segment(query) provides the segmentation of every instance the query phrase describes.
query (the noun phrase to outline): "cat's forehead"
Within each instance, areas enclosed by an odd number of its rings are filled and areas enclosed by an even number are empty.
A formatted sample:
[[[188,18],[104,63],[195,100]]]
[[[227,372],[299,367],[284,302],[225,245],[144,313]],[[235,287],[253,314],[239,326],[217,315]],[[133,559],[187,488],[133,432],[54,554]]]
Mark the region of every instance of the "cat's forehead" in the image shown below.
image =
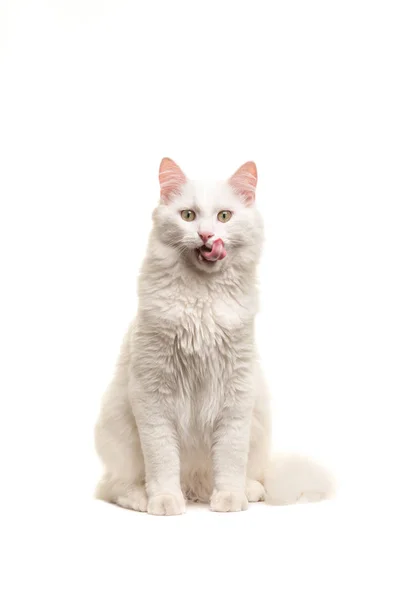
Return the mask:
[[[232,189],[226,181],[191,180],[186,184],[184,192],[184,197],[188,200],[190,199],[193,204],[201,208],[207,209],[211,209],[216,207],[229,208],[229,206],[238,202],[238,200]]]

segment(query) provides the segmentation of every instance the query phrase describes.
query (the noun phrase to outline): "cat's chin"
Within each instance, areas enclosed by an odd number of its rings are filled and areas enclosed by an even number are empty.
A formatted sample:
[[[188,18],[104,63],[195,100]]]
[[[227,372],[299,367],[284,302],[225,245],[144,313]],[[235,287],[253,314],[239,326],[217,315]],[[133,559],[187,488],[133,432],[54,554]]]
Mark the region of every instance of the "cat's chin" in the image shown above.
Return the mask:
[[[204,272],[211,273],[215,273],[220,271],[225,259],[221,260],[206,260],[203,256],[199,249],[195,249],[194,251],[190,253],[191,263],[198,269]]]

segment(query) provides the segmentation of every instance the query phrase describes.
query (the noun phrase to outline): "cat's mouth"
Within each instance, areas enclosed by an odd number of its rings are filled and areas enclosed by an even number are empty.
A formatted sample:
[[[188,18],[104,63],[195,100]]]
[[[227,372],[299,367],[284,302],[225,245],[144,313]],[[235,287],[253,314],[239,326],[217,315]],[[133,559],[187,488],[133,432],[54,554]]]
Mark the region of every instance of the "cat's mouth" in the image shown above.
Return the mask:
[[[227,253],[225,248],[224,243],[221,239],[218,239],[213,242],[211,249],[204,245],[197,249],[196,248],[197,257],[199,261],[205,261],[209,263],[214,263],[225,258]]]

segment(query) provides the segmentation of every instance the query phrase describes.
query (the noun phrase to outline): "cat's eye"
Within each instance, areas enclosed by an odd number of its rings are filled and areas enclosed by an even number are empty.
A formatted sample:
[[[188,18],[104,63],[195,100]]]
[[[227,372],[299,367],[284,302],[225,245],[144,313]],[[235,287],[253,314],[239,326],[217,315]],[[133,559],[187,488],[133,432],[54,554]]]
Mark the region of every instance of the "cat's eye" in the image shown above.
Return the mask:
[[[220,222],[226,222],[230,220],[232,216],[232,212],[228,210],[223,210],[218,213],[217,217]]]
[[[194,220],[196,217],[196,215],[194,211],[190,210],[183,210],[182,212],[181,210],[181,215],[182,219],[189,222]]]

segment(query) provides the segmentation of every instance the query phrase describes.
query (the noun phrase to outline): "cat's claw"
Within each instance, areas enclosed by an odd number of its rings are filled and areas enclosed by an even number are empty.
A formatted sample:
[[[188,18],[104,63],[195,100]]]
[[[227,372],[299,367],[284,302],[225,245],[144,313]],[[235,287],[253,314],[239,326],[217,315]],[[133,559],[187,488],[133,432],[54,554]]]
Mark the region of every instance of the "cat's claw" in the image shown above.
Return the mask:
[[[176,494],[168,493],[155,495],[149,498],[147,509],[147,513],[154,515],[179,515],[185,513],[185,501],[181,492]]]
[[[210,507],[212,511],[219,512],[237,512],[248,509],[248,501],[245,494],[242,492],[234,492],[226,491],[214,490],[210,502]]]

